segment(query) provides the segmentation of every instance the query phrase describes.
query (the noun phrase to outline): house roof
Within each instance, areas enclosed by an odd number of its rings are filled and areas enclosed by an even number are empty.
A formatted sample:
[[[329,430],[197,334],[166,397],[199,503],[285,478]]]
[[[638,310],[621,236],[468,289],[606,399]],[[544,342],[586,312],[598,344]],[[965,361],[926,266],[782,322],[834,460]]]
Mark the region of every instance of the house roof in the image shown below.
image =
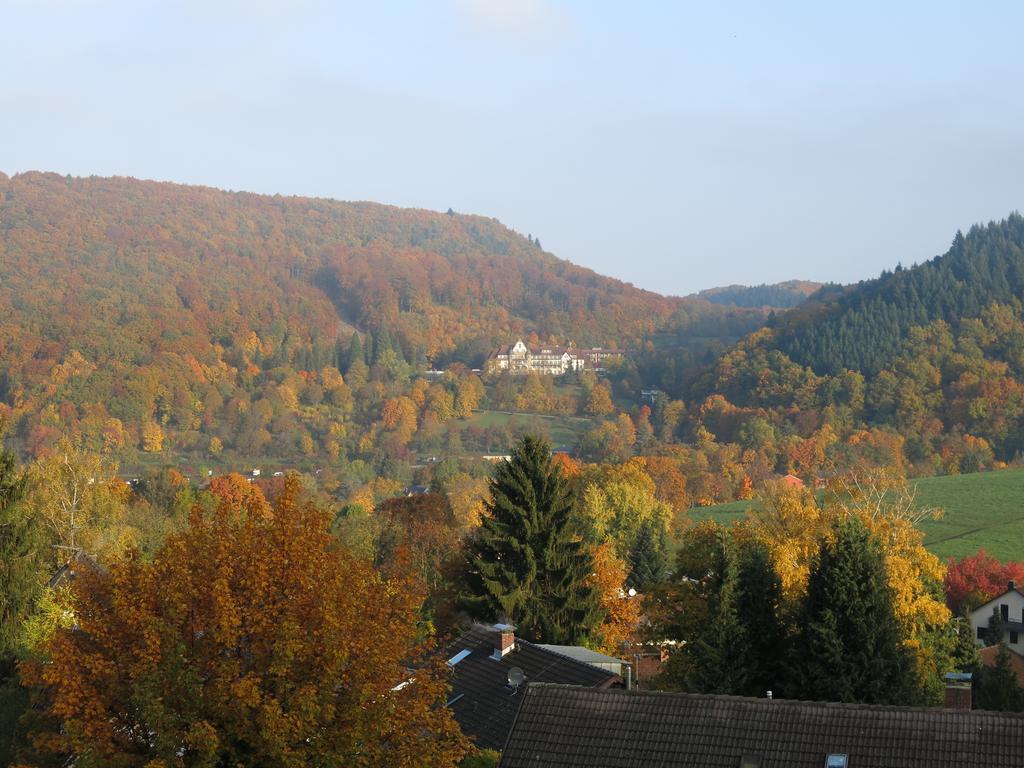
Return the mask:
[[[760,757],[759,768],[824,768],[827,755],[848,755],[848,768],[1018,768],[1024,761],[1024,714],[758,699],[713,695],[615,690],[601,691],[568,686],[530,685],[523,695],[522,704],[500,762],[500,768],[739,768],[742,756]]]
[[[462,656],[453,666],[452,689],[449,698],[449,706],[465,734],[481,748],[501,749],[504,745],[525,690],[524,685],[515,690],[508,685],[508,671],[516,667],[523,671],[526,682],[563,683],[591,687],[609,686],[622,680],[619,676],[516,637],[514,649],[499,659],[492,658],[497,632],[491,627],[477,626],[448,646],[451,661]]]
[[[70,558],[51,575],[47,582],[47,587],[55,589],[73,580],[81,570],[90,570],[99,573],[105,573],[105,569],[91,556],[80,552],[75,552]]]
[[[800,478],[792,474],[788,474],[781,478],[781,481],[792,487],[799,488],[805,487],[804,481]]]
[[[585,663],[593,665],[606,664],[622,664],[624,660],[603,654],[581,646],[558,645],[546,644],[538,644],[538,647],[553,651]]]
[[[998,601],[1004,598],[1011,593],[1015,593],[1023,597],[1024,597],[1024,590],[1014,585],[1013,588],[1010,588],[980,605],[971,612],[972,617],[984,609],[989,607]],[[988,611],[985,616],[992,612]]]
[[[1009,652],[1010,666],[1016,676],[1019,686],[1024,687],[1024,658],[1016,651],[1008,646],[1006,646]],[[995,667],[999,648],[998,644],[979,649],[978,653],[980,661],[987,667]]]

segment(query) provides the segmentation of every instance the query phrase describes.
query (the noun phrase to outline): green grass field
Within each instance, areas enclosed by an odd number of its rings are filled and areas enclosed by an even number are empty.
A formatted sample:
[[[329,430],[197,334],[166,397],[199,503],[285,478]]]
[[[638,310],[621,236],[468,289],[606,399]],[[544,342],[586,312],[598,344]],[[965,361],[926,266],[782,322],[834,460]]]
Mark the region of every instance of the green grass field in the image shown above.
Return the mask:
[[[924,508],[941,508],[943,513],[940,519],[923,521],[920,525],[925,534],[925,542],[929,549],[942,558],[970,555],[982,548],[1001,560],[1024,560],[1024,468],[993,472],[928,478],[913,481],[917,487],[917,502]],[[745,512],[757,502],[733,502],[725,504],[691,510],[690,517],[694,520],[713,519],[722,524],[728,524],[743,517]]]
[[[519,413],[491,410],[482,410],[473,414],[472,418],[458,421],[460,425],[482,427],[506,426],[513,428],[518,426],[529,427],[545,431],[554,446],[574,446],[582,433],[592,428],[592,421],[587,418],[572,416]]]

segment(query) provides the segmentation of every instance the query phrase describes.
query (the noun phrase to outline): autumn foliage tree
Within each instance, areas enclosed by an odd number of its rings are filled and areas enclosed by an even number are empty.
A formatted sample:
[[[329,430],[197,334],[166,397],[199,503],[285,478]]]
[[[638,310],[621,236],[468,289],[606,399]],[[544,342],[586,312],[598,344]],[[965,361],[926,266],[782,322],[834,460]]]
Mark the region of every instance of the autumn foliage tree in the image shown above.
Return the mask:
[[[56,631],[46,648],[50,663],[25,665],[25,678],[40,689],[42,720],[34,730],[35,755],[27,763],[39,765],[55,755],[67,764],[160,768],[176,766],[452,766],[468,749],[444,702],[446,682],[434,666],[422,664],[427,647],[417,621],[421,595],[414,581],[400,577],[385,579],[368,563],[354,558],[333,544],[324,510],[299,502],[299,481],[289,478],[272,509],[257,488],[232,475],[212,483],[212,502],[194,506],[186,529],[169,537],[150,564],[135,558],[113,565],[107,573],[88,573],[75,581],[77,626]]]
[[[1010,580],[1024,585],[1024,561],[1002,563],[983,549],[974,554],[957,560],[950,557],[945,576],[944,584],[948,607],[956,614],[965,614],[982,604],[1005,591]]]

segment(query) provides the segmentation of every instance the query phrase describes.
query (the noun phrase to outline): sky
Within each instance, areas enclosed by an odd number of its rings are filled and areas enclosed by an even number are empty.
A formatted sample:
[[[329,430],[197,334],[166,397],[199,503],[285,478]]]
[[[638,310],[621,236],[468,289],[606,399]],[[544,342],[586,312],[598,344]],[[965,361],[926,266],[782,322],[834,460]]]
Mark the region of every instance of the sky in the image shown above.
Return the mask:
[[[545,249],[571,261],[658,292],[683,295],[708,287],[799,279],[849,283],[944,253],[956,231],[1024,209],[1024,4],[1013,2],[688,2],[571,0],[0,0],[0,171],[46,170],[75,175],[121,175],[268,193],[309,195],[487,215],[540,239]]]

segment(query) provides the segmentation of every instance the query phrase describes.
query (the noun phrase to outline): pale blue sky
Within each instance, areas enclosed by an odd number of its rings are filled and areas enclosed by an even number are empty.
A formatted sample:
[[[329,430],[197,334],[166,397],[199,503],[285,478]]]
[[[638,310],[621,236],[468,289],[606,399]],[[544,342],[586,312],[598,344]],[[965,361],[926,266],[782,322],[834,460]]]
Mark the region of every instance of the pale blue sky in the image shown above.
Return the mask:
[[[715,285],[801,278],[849,282],[944,252],[956,230],[1024,208],[1024,6],[1017,2],[624,2],[537,0],[166,0],[0,0],[0,171],[39,169],[79,175],[125,175],[256,191],[326,196],[493,215],[566,259],[665,293],[686,293]]]

